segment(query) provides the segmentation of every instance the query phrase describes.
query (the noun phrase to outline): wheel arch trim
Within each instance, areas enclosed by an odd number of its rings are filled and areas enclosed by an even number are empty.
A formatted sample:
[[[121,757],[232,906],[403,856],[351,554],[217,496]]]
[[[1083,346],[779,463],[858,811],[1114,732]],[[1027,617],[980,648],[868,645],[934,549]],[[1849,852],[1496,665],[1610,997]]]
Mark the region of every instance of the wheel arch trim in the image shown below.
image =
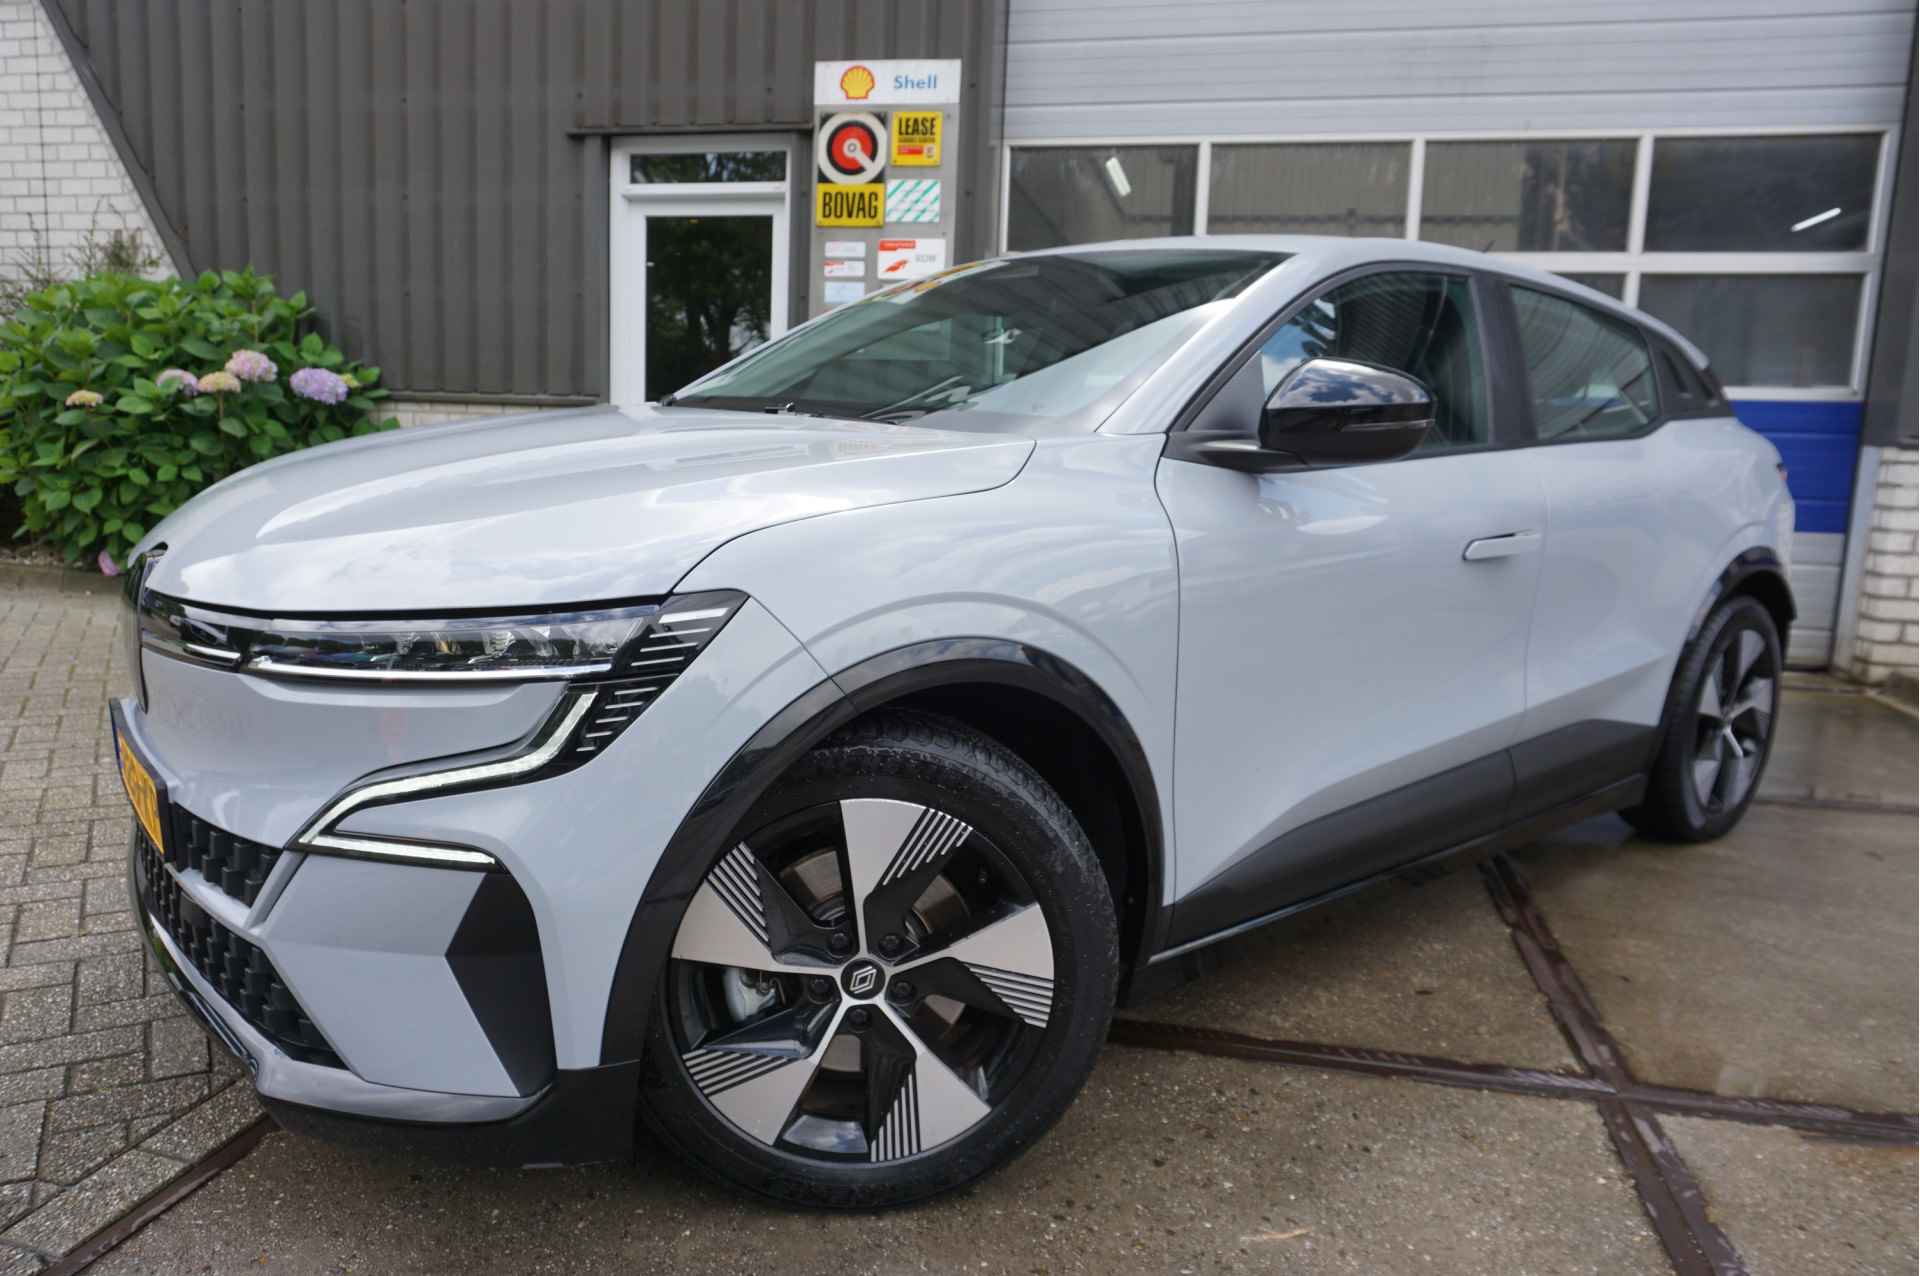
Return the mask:
[[[921,642],[879,653],[849,666],[797,697],[753,734],[708,783],[665,846],[630,921],[610,987],[601,1042],[602,1065],[640,1058],[655,988],[682,911],[706,875],[722,841],[782,773],[823,738],[855,718],[915,692],[965,683],[996,683],[1039,694],[1066,709],[1098,737],[1116,759],[1136,805],[1146,859],[1144,917],[1138,952],[1125,955],[1131,968],[1139,968],[1159,948],[1166,919],[1164,831],[1158,790],[1144,746],[1116,703],[1080,668],[1042,649],[1009,639],[966,637]]]
[[[1743,589],[1758,578],[1769,578],[1769,588],[1776,588],[1789,625],[1798,615],[1786,569],[1772,548],[1756,546],[1742,551],[1732,558],[1713,581],[1692,617],[1683,645],[1690,644],[1698,637],[1714,607],[1724,598]],[[1781,625],[1779,637],[1783,650],[1788,640],[1787,626]],[[1771,602],[1762,596],[1761,601],[1771,613],[1775,610]]]

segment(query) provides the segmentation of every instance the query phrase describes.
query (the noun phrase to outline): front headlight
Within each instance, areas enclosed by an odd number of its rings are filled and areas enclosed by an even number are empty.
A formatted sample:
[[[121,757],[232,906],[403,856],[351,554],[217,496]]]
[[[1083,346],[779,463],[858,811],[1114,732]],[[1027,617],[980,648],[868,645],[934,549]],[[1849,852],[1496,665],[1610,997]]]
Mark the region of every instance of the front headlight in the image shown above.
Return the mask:
[[[395,767],[361,777],[338,794],[289,841],[288,849],[457,868],[497,870],[495,857],[475,848],[342,832],[339,827],[353,813],[384,804],[547,779],[584,764],[608,747],[694,660],[747,601],[741,592],[717,591],[558,612],[446,618],[264,618],[216,611],[140,589],[137,606],[142,647],[172,658],[265,678],[338,680],[377,685],[464,685],[479,681],[566,680],[551,710],[522,739],[496,748]]]
[[[736,595],[717,596],[688,607],[686,598],[672,599],[671,616],[662,613],[667,604],[652,601],[555,612],[464,617],[258,618],[205,608],[147,590],[138,605],[141,646],[176,658],[265,677],[426,684],[592,679],[656,671],[672,673],[729,618],[741,599]]]

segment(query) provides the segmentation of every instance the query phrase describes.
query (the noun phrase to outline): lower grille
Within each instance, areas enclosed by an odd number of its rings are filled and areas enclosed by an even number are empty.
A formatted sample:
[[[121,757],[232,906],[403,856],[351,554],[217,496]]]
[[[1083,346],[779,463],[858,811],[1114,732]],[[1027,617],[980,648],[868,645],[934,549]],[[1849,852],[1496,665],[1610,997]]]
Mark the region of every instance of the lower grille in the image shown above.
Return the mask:
[[[338,1068],[345,1067],[290,992],[263,951],[221,924],[192,900],[166,868],[158,852],[144,832],[136,831],[141,897],[147,909],[206,982],[253,1027],[291,1057],[304,1062]]]
[[[229,833],[204,821],[175,804],[172,808],[167,837],[181,867],[199,870],[210,885],[251,906],[257,899],[260,891],[282,852],[280,848],[254,842]]]

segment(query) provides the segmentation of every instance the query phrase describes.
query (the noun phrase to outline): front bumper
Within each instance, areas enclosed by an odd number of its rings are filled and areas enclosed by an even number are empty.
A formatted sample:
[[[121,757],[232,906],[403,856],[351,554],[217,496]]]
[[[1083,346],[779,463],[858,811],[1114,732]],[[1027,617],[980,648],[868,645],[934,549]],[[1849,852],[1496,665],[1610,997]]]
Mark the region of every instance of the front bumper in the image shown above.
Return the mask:
[[[708,782],[762,725],[826,676],[783,627],[750,601],[716,638],[693,674],[678,679],[602,757],[552,778],[398,802],[354,813],[341,823],[345,834],[476,848],[494,858],[496,872],[397,863],[291,850],[293,832],[332,797],[343,774],[456,754],[521,734],[550,708],[510,691],[497,704],[462,691],[440,695],[282,686],[143,654],[151,705],[116,704],[116,727],[153,771],[164,799],[186,822],[157,871],[231,935],[214,947],[140,892],[139,868],[128,865],[150,942],[182,1000],[247,1066],[262,1097],[289,1128],[444,1152],[500,1165],[617,1159],[631,1151],[639,1066],[630,1050],[603,1050],[614,970],[660,852]],[[212,960],[219,950],[261,954],[263,969],[235,971]],[[287,995],[266,1014],[250,976],[280,980]],[[310,1027],[333,1057],[301,1058]],[[622,1022],[622,1042],[639,1029]]]
[[[130,840],[128,882],[135,910],[150,948],[182,1004],[247,1070],[259,1095],[281,1126],[298,1133],[481,1164],[515,1166],[577,1164],[628,1159],[631,1155],[639,1063],[557,1071],[542,1092],[526,1097],[462,1095],[391,1086],[366,1081],[346,1069],[297,1060],[255,1027],[200,973],[154,914],[154,892],[146,878],[137,831]]]
[[[451,1094],[381,1084],[362,1079],[346,1068],[306,1062],[295,1058],[254,1026],[198,971],[155,915],[153,885],[146,880],[137,831],[130,840],[128,879],[136,910],[149,943],[179,998],[248,1069],[261,1096],[290,1103],[322,1107],[358,1116],[431,1122],[484,1122],[508,1119],[529,1110],[538,1097]]]

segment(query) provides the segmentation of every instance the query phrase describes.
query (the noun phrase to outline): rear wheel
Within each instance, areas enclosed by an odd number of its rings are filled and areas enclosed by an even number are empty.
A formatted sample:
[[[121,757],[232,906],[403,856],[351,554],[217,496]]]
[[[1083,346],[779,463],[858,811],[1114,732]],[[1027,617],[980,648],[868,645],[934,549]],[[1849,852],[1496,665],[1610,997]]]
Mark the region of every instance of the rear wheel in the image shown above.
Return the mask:
[[[1779,635],[1766,608],[1750,596],[1734,596],[1718,604],[1682,658],[1669,698],[1666,732],[1650,774],[1647,795],[1640,805],[1622,813],[1637,829],[1660,839],[1692,842],[1711,840],[1726,834],[1739,821],[1757,790],[1770,752],[1778,707],[1781,654]]]
[[[805,757],[743,821],[743,834],[713,868],[683,914],[651,1022],[641,1105],[653,1127],[688,1156],[730,1183],[791,1202],[844,1208],[903,1203],[960,1185],[1016,1155],[1060,1116],[1087,1076],[1110,1020],[1118,969],[1115,914],[1097,858],[1064,802],[1014,754],[956,723],[929,715],[891,713],[851,727]]]

